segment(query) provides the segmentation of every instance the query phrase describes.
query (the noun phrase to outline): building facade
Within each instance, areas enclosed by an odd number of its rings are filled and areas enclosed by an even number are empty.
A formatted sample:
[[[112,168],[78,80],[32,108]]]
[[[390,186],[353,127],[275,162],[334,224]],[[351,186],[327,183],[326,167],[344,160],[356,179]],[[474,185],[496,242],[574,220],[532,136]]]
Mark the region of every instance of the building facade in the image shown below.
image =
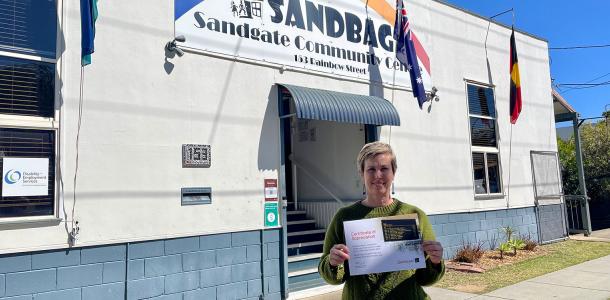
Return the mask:
[[[396,60],[393,41],[394,1],[225,1],[221,3],[193,0],[155,1],[100,1],[92,65],[81,66],[81,8],[78,1],[46,1],[20,0],[11,5],[4,36],[0,38],[0,59],[3,63],[0,114],[3,181],[0,205],[0,299],[283,299],[292,291],[321,285],[316,269],[326,224],[338,208],[363,198],[363,185],[355,167],[356,155],[366,141],[381,140],[391,144],[399,158],[393,196],[426,211],[449,259],[463,243],[485,242],[488,247],[502,238],[501,227],[512,226],[520,233],[545,243],[566,236],[556,160],[556,142],[547,41],[516,31],[524,108],[515,126],[509,122],[509,43],[510,29],[438,1],[415,0],[406,2],[426,92],[438,91],[420,110],[409,86],[409,67]]]

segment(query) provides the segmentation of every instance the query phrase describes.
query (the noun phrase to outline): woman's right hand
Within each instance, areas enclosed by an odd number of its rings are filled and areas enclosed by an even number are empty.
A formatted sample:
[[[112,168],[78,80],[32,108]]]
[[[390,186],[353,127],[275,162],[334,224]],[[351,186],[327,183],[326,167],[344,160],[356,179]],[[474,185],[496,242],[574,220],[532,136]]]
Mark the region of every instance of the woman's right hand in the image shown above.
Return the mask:
[[[344,261],[349,259],[349,250],[347,246],[343,244],[336,244],[330,249],[329,258],[329,262],[331,266],[335,267],[340,265],[344,263]]]

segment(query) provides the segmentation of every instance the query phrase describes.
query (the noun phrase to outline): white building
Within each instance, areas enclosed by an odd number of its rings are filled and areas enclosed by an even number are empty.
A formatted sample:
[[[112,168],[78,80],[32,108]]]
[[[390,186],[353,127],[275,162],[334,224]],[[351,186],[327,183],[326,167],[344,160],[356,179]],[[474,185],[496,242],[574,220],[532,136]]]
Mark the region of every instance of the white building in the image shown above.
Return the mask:
[[[328,2],[311,0],[218,2],[195,0],[153,1],[100,1],[92,65],[81,68],[81,23],[79,1],[17,1],[13,4],[0,38],[0,60],[3,64],[0,92],[0,136],[4,179],[0,207],[0,298],[40,295],[58,299],[138,299],[164,296],[170,299],[284,298],[288,292],[321,284],[316,269],[325,225],[338,207],[362,199],[363,188],[355,166],[356,154],[365,142],[377,139],[390,143],[397,153],[399,167],[395,183],[395,197],[426,210],[449,259],[462,242],[501,240],[500,226],[510,226],[542,242],[565,237],[556,154],[556,141],[547,42],[523,32],[516,32],[524,109],[514,127],[509,123],[509,28],[438,1],[413,0],[406,3],[411,26],[421,47],[418,51],[425,89],[438,88],[437,97],[420,108],[411,93],[407,68],[396,61],[392,33],[395,2],[381,0]],[[179,50],[166,49],[167,42],[182,34],[186,42],[175,42]]]

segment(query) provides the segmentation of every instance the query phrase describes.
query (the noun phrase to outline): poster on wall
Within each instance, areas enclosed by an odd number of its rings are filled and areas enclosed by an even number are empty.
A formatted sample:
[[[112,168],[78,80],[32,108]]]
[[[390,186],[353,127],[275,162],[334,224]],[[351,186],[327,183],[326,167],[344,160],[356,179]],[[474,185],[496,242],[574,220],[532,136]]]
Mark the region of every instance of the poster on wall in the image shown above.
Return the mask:
[[[278,214],[278,202],[266,202],[264,206],[265,222],[265,227],[275,227],[279,225]]]
[[[2,197],[17,196],[48,196],[49,162],[49,158],[17,158],[6,157],[2,158],[3,163],[2,178]]]
[[[337,1],[323,0],[315,1],[311,0],[224,0],[214,1],[192,0],[174,0],[175,8],[175,36],[183,35],[187,40],[180,46],[241,58],[273,63],[299,68],[372,81],[406,86],[410,86],[409,71],[410,66],[402,64],[395,58],[396,43],[393,37],[393,29],[395,17],[395,2],[382,0],[357,1],[351,0],[341,0]],[[432,88],[430,61],[425,45],[418,36],[417,26],[424,27],[430,21],[424,16],[409,13],[409,17],[412,23],[414,44],[417,53],[421,74],[421,79],[427,92]],[[406,2],[407,10],[411,4]]]
[[[265,200],[266,202],[271,201],[278,201],[278,200],[277,179],[265,179],[264,182],[264,188]]]

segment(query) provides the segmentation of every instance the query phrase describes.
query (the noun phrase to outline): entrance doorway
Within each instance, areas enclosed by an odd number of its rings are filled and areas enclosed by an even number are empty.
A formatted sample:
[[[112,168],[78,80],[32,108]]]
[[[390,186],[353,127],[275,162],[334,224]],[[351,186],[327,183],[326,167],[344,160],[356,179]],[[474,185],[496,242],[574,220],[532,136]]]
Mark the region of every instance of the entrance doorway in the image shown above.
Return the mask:
[[[284,244],[286,259],[284,266],[287,274],[285,287],[289,292],[324,285],[317,271],[318,262],[321,256],[326,229],[336,211],[340,208],[362,199],[364,190],[356,165],[356,156],[364,144],[378,139],[378,126],[386,124],[383,120],[399,123],[398,115],[392,105],[385,99],[283,85],[278,87],[281,140],[282,146],[281,157],[282,171],[280,177],[282,196],[286,206],[283,211]],[[356,100],[356,105],[345,106]]]

